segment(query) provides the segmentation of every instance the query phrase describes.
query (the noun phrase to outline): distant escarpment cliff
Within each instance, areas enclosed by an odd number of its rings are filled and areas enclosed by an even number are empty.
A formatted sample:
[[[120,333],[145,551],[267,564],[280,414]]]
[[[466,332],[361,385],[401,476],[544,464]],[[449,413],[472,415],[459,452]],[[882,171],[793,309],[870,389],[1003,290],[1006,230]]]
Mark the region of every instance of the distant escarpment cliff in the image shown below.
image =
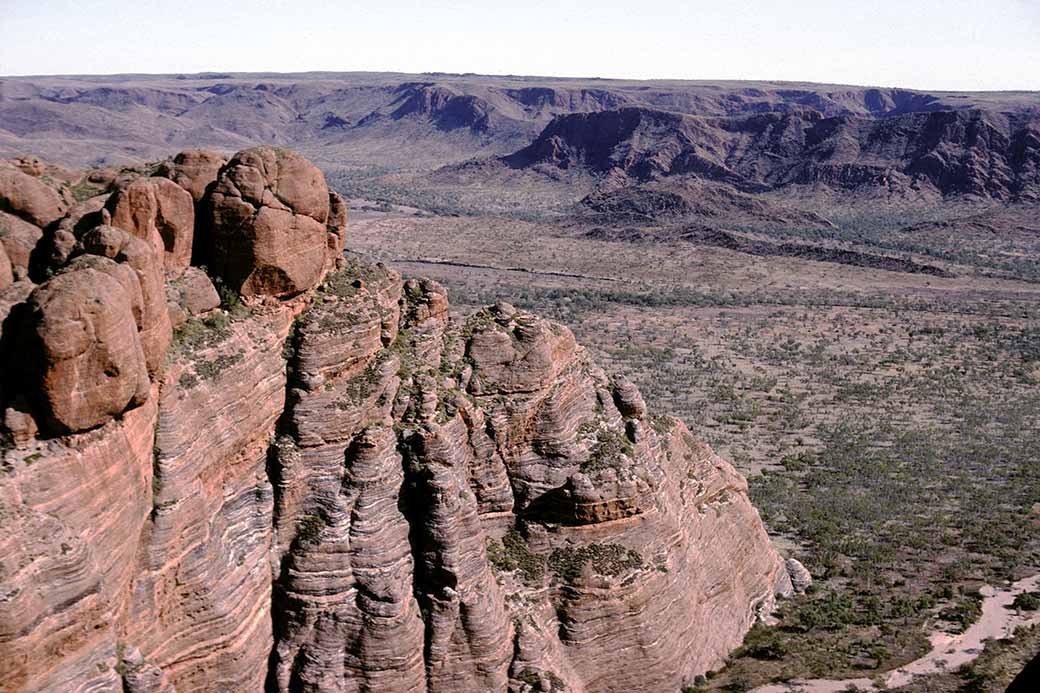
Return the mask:
[[[560,147],[602,165],[613,147],[634,132],[648,136],[631,142],[634,156],[630,162],[616,152],[612,164],[637,175],[655,169],[693,172],[749,188],[804,183],[835,187],[925,185],[949,194],[977,192],[1000,200],[1035,192],[1040,92],[945,92],[788,82],[576,79],[546,77],[378,73],[205,74],[0,77],[0,157],[28,153],[71,165],[129,164],[166,156],[171,148],[204,146],[229,152],[260,144],[287,146],[319,155],[323,166],[431,169],[480,157],[508,155],[539,139],[537,156],[564,156],[547,141],[559,136]],[[640,151],[659,145],[672,147],[651,163]],[[589,150],[594,138],[604,151]]]
[[[792,582],[747,496],[745,480],[673,417],[650,415],[635,386],[598,368],[567,328],[501,303],[453,320],[442,286],[344,256],[347,209],[315,166],[294,152],[260,146],[228,158],[193,149],[146,171],[93,171],[88,176],[28,158],[0,164],[0,292],[3,434],[0,480],[0,677],[4,690],[45,692],[298,691],[674,691],[720,663]]]
[[[912,112],[880,118],[855,114],[825,115],[813,109],[732,116],[696,116],[641,107],[629,107],[605,111],[557,116],[530,145],[501,159],[512,168],[546,167],[583,170],[606,177],[603,189],[589,200],[595,206],[607,205],[609,196],[636,186],[683,178],[723,184],[741,193],[751,194],[787,189],[846,193],[912,195],[935,199],[960,196],[1014,202],[1040,202],[1040,115],[1033,111],[1007,113],[981,109]]]

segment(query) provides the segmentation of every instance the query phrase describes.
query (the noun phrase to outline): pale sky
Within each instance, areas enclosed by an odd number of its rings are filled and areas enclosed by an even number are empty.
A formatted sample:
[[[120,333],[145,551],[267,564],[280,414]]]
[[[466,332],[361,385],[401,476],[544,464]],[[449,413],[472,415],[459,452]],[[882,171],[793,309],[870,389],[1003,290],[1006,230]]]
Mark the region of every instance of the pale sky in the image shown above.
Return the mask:
[[[950,90],[1040,90],[1040,0],[792,0],[729,2],[722,0],[542,1],[509,2],[374,0],[366,2],[178,0],[0,0],[0,75],[151,73],[218,71],[430,71],[584,77],[783,80]]]

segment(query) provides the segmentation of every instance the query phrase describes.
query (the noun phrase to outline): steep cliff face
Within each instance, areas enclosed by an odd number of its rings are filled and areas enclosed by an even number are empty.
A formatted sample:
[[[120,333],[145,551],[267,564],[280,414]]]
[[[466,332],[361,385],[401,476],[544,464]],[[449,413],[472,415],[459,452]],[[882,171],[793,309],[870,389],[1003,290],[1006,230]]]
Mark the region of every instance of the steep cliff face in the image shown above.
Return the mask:
[[[190,239],[178,225],[173,245],[220,253],[221,306],[209,278],[156,238],[160,205],[139,205],[123,230],[104,225],[74,232],[58,219],[39,231],[39,244],[66,234],[67,253],[46,253],[40,286],[23,277],[4,288],[3,362],[35,367],[4,370],[4,438],[0,507],[5,529],[0,567],[0,676],[6,689],[33,691],[612,691],[677,689],[720,661],[791,586],[785,564],[772,548],[739,474],[672,418],[650,416],[635,386],[599,370],[566,328],[502,303],[453,321],[443,287],[341,257],[345,209],[308,163],[268,147],[238,154],[202,182],[172,164],[164,170],[195,197],[199,214]],[[148,320],[164,272],[168,315]],[[108,288],[99,305],[76,287]],[[260,247],[230,258],[225,250],[251,241]],[[254,228],[266,208],[281,222]],[[248,216],[227,212],[244,203],[254,208]],[[154,335],[174,324],[173,342]],[[320,224],[322,253],[310,242]],[[25,220],[17,199],[6,206]]]
[[[1035,201],[1040,193],[1040,127],[1036,114],[1016,114],[977,109],[901,113],[880,118],[848,114],[826,116],[812,108],[725,117],[694,116],[642,107],[626,107],[615,110],[561,115],[554,119],[530,145],[502,160],[512,167],[548,166],[567,169],[582,168],[636,185],[671,177],[688,177],[728,185],[743,193],[756,193],[787,186],[811,186],[838,191],[945,196],[971,196],[1009,201]]]

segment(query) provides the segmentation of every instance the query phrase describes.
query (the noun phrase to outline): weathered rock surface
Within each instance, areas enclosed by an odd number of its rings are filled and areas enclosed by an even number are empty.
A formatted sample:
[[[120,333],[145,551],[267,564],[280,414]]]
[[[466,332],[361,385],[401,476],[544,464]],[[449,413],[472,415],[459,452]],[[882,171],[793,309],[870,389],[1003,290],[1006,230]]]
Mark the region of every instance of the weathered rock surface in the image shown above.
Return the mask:
[[[327,234],[327,264],[329,270],[334,269],[344,250],[346,241],[346,230],[348,210],[346,202],[337,192],[329,190],[329,210],[326,224]]]
[[[74,182],[80,178],[80,172],[52,162],[45,161],[36,156],[19,156],[5,162],[31,176],[38,178],[47,177],[58,182],[70,183]]]
[[[96,262],[75,267],[55,277],[34,291],[27,302],[16,356],[26,368],[26,390],[42,409],[48,429],[59,434],[87,430],[121,414],[130,406],[141,404],[147,398],[148,380],[145,358],[133,312],[141,310],[141,292],[135,273],[128,267],[97,256]]]
[[[178,690],[262,690],[272,639],[271,601],[272,489],[266,472],[267,450],[285,402],[285,373],[282,348],[293,319],[290,307],[280,307],[237,321],[218,320],[189,322],[172,348],[158,403],[149,530],[139,544],[137,579],[125,636],[149,662],[161,669]]]
[[[0,512],[5,530],[0,538],[0,679],[6,691],[120,691],[122,683],[115,666],[132,589],[138,572],[137,555],[141,536],[149,517],[153,437],[156,408],[154,394],[144,405],[95,430],[4,453],[5,474],[0,475]]]
[[[0,242],[3,246],[11,264],[13,273],[21,279],[28,275],[31,254],[43,235],[42,229],[16,216],[0,211]]]
[[[109,226],[98,226],[84,234],[79,241],[85,253],[109,258],[129,266],[136,275],[141,296],[140,310],[135,313],[139,336],[149,372],[153,375],[157,373],[171,341],[172,334],[165,297],[162,258],[148,243],[122,230]]]
[[[111,215],[104,208],[110,196],[106,194],[100,194],[74,204],[70,206],[65,215],[58,223],[58,228],[68,232],[74,236],[97,226],[111,221]]]
[[[44,227],[61,218],[69,205],[69,199],[59,189],[48,184],[39,178],[5,162],[0,162],[0,210],[14,215],[38,227]]]
[[[163,266],[173,276],[178,276],[191,264],[194,233],[194,206],[192,197],[187,191],[168,179],[159,177],[138,178],[116,191],[108,200],[106,207],[111,215],[111,224],[128,232],[150,243],[164,257]]]
[[[5,361],[25,364],[25,374],[4,373],[4,473],[0,477],[0,678],[14,691],[191,691],[585,691],[677,690],[720,662],[799,576],[772,548],[739,474],[673,419],[652,417],[633,384],[605,376],[566,328],[500,302],[462,321],[451,320],[444,287],[337,256],[346,209],[302,159],[265,148],[235,155],[203,199],[215,216],[199,224],[249,261],[226,255],[220,275],[241,285],[246,301],[221,305],[212,281],[198,268],[162,275],[168,248],[154,243],[153,178],[125,184],[108,203],[113,224],[73,232],[69,259],[35,290],[24,280],[1,290],[15,303],[0,343]],[[304,226],[314,231],[316,250],[291,259],[281,254]],[[243,225],[271,213],[285,221],[246,231],[230,222],[247,206]],[[248,245],[258,230],[270,236],[263,248]],[[170,313],[180,326],[170,340]]]
[[[208,187],[216,181],[220,169],[227,161],[225,157],[215,152],[197,149],[180,152],[172,160],[162,163],[157,174],[166,177],[189,192],[196,203],[201,202]]]
[[[217,182],[207,195],[208,248],[204,251],[205,263],[230,285],[245,296],[259,295],[292,296],[315,287],[323,275],[329,250],[326,225],[330,216],[330,196],[322,171],[296,153],[269,147],[259,147],[238,153],[221,169]],[[336,221],[342,217],[338,204],[335,210]]]
[[[384,269],[350,266],[330,278],[325,296],[306,313],[296,337],[295,387],[290,390],[288,423],[278,441],[276,501],[282,559],[275,620],[288,625],[277,633],[275,685],[281,690],[365,690],[365,682],[379,681],[378,691],[430,690],[522,690],[540,677],[575,690],[667,690],[718,664],[756,618],[770,610],[775,593],[791,590],[785,566],[772,549],[748,500],[743,479],[674,421],[650,421],[637,390],[623,380],[613,385],[589,361],[567,330],[500,303],[460,325],[449,325],[442,289],[429,282],[404,281]],[[422,634],[426,654],[422,678],[407,646],[385,651],[391,640],[415,644]],[[358,619],[370,621],[371,658],[357,659]],[[381,537],[361,554],[357,540],[372,532]],[[406,627],[417,605],[424,633]],[[383,577],[377,589],[368,581],[374,566]],[[390,426],[398,429],[396,446],[390,444]],[[381,608],[369,606],[373,588]]]
[[[205,272],[197,268],[189,267],[182,276],[175,280],[169,282],[166,286],[167,307],[171,316],[177,315],[175,320],[172,316],[171,321],[178,327],[186,321],[188,317],[200,315],[216,308],[220,305],[220,297],[212,281]]]

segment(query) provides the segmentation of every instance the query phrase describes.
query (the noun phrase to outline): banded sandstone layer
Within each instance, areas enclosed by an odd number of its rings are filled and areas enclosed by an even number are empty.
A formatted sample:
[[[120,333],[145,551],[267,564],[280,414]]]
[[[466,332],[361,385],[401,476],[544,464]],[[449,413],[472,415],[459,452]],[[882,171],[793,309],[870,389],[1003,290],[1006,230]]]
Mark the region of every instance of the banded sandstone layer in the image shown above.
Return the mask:
[[[313,165],[291,152],[261,146],[224,159],[204,151],[184,152],[146,176],[96,174],[89,180],[34,160],[17,160],[0,169],[2,318],[4,440],[0,496],[4,533],[0,573],[0,677],[6,690],[61,691],[583,691],[676,690],[717,665],[792,582],[748,499],[744,479],[674,418],[650,416],[636,387],[597,368],[567,328],[499,303],[458,322],[449,318],[446,292],[437,284],[343,258],[346,207]],[[88,183],[102,193],[78,203],[70,193]]]

